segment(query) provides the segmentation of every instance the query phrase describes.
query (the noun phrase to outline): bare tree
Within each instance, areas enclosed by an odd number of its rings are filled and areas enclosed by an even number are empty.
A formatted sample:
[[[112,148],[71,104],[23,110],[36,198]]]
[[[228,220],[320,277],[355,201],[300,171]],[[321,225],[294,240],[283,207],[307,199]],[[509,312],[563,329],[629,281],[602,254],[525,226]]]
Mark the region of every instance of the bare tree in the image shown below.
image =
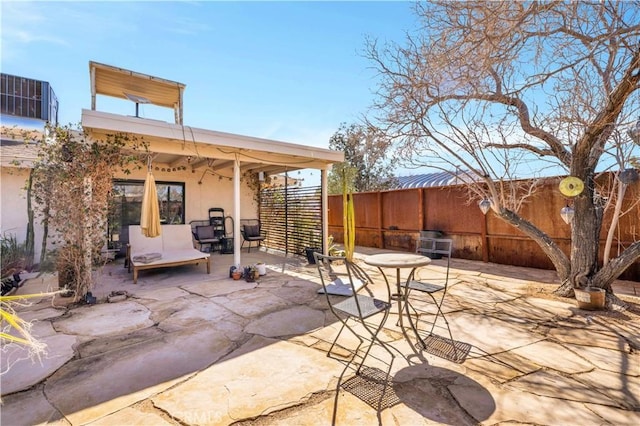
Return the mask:
[[[403,158],[411,158],[413,164],[451,170],[458,167],[468,173],[467,180],[476,200],[489,199],[494,213],[537,242],[553,264],[562,282],[557,294],[572,296],[574,288],[590,286],[604,288],[612,295],[611,282],[640,257],[640,242],[636,241],[602,267],[598,264],[598,244],[603,214],[603,200],[597,190],[594,178],[609,154],[624,143],[614,137],[638,118],[640,70],[640,10],[638,2],[497,2],[473,1],[469,2],[433,1],[415,6],[422,26],[417,33],[408,35],[405,44],[379,46],[374,39],[367,42],[367,54],[380,73],[381,82],[374,111],[380,112],[375,118],[396,140]],[[572,199],[575,215],[572,225],[571,253],[568,257],[553,240],[533,223],[518,215],[518,209],[536,189],[536,178],[526,188],[523,181],[513,179],[527,175],[533,177],[549,176],[552,172],[574,176],[584,182],[584,190]]]

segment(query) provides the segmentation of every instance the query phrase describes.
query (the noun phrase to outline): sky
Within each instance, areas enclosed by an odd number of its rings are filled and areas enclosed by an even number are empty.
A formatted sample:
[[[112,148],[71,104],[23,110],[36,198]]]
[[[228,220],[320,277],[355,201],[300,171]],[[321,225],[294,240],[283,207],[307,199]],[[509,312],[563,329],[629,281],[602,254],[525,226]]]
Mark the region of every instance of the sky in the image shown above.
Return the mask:
[[[108,1],[104,2],[17,2],[1,0],[1,64],[3,73],[48,81],[59,99],[59,124],[79,123],[82,109],[90,109],[89,60],[180,82],[186,85],[184,96],[184,125],[325,148],[341,123],[356,123],[372,104],[376,87],[376,75],[371,62],[363,56],[367,37],[377,39],[379,43],[403,41],[406,32],[417,25],[412,2],[302,2],[243,1],[229,2]],[[102,96],[97,98],[97,110],[134,116],[135,104]],[[173,122],[173,110],[141,105],[139,116]]]

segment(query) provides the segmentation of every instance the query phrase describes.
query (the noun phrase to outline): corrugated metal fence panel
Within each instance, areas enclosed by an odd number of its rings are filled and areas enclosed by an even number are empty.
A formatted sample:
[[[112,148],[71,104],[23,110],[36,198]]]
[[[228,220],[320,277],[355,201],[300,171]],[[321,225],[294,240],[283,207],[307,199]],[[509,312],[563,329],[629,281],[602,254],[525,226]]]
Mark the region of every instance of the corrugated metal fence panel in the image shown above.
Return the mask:
[[[304,247],[313,247],[322,248],[322,219],[321,186],[304,188],[294,187],[281,187],[269,188],[261,190],[260,217],[263,229],[267,232],[267,237],[264,243],[266,247],[292,254],[304,254]]]
[[[420,190],[412,189],[406,190],[398,190],[382,192],[382,204],[384,207],[382,217],[382,227],[392,229],[404,229],[403,226],[412,229],[416,229],[420,228],[419,204]]]
[[[476,203],[469,205],[469,195],[465,186],[455,186],[454,187],[436,188],[424,188],[423,206],[425,214],[423,220],[422,229],[429,230],[446,230],[450,232],[473,233],[480,233],[482,228],[481,223],[483,216]]]
[[[552,265],[540,247],[516,228],[501,220],[490,212],[486,216],[481,213],[476,202],[468,203],[468,192],[464,185],[445,187],[385,191],[377,193],[354,194],[354,203],[356,211],[356,244],[369,247],[390,248],[411,251],[415,250],[415,240],[421,229],[441,230],[449,238],[454,239],[454,256],[467,259],[482,260],[484,254],[489,262],[552,269]],[[570,250],[571,228],[560,219],[560,209],[571,201],[564,198],[558,190],[559,178],[548,180],[526,203],[521,210],[522,216],[547,233],[567,254]],[[620,218],[612,250],[612,257],[638,239],[640,232],[640,181],[628,185],[623,208],[626,214]],[[331,195],[328,200],[332,210],[329,219],[329,229],[337,242],[342,242],[342,195]],[[605,215],[602,228],[599,255],[602,257],[608,226],[611,221],[611,209]],[[623,275],[622,279],[640,280],[640,261],[636,261]],[[605,175],[597,181],[604,186],[601,193],[607,193]],[[362,212],[376,212],[366,216],[366,225],[361,222],[362,215],[357,213]],[[378,223],[372,223],[374,218],[378,218]],[[420,212],[424,215],[420,222]],[[418,207],[422,201],[422,210]]]
[[[377,229],[380,218],[379,216],[380,212],[377,208],[368,208],[371,206],[377,206],[379,194],[378,192],[368,192],[366,193],[357,193],[353,194],[354,198],[354,214],[356,218],[357,226],[365,228],[373,228]],[[340,214],[339,223],[342,223],[342,203],[340,206]],[[338,197],[342,200],[342,194]]]

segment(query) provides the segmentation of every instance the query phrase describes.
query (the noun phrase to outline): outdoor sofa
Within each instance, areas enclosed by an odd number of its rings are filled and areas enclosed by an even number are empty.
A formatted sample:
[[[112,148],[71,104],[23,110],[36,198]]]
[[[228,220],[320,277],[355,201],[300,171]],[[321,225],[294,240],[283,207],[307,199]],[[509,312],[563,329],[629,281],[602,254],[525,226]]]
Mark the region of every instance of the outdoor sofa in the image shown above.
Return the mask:
[[[138,272],[142,270],[177,266],[191,264],[205,263],[207,270],[207,274],[210,274],[210,254],[201,252],[193,247],[191,227],[188,223],[178,225],[162,225],[161,235],[154,238],[149,238],[143,235],[139,225],[129,225],[129,243],[127,247],[127,256],[129,273],[133,267],[133,284],[137,283]]]

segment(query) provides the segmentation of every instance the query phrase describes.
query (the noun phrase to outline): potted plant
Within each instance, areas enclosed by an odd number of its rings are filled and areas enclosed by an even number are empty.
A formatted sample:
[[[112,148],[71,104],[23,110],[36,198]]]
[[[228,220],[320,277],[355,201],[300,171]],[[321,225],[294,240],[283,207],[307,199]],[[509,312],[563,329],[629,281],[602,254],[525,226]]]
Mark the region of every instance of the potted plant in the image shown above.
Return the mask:
[[[244,271],[243,275],[244,277],[246,282],[254,282],[259,278],[259,274],[257,269],[254,264],[250,266],[248,266],[244,267]]]
[[[306,247],[305,250],[305,254],[307,258],[309,264],[313,264],[317,263],[315,262],[314,253],[317,252],[321,253],[323,251],[319,248],[315,247]]]
[[[345,251],[338,248],[337,244],[334,243],[334,238],[331,234],[328,238],[328,255],[331,256],[345,256]]]

